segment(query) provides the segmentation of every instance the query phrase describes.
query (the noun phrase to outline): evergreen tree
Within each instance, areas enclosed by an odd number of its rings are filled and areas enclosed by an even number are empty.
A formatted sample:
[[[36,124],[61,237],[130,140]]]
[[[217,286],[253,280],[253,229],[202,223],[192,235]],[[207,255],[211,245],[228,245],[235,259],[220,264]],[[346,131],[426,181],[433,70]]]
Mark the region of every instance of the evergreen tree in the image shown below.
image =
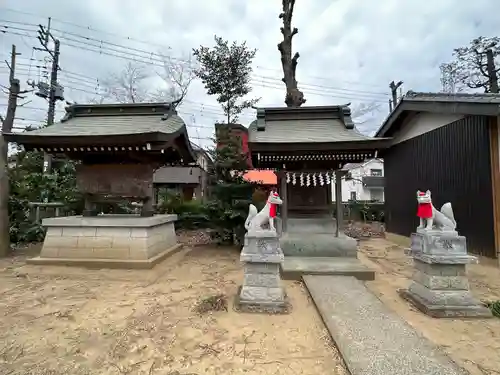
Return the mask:
[[[254,184],[245,181],[242,176],[248,167],[247,162],[247,156],[242,150],[241,138],[231,134],[230,127],[224,124],[219,124],[216,128],[216,138],[217,146],[213,153],[214,165],[211,175],[212,181],[212,200],[210,205],[212,225],[215,230],[214,233],[219,243],[228,244],[233,244],[235,241],[242,245],[245,232],[244,223],[248,214],[249,204],[252,203],[252,195],[254,188]]]
[[[214,163],[212,174],[212,199],[210,206],[212,224],[215,229],[214,233],[220,243],[232,244],[236,241],[242,244],[245,231],[244,225],[248,212],[248,207],[251,202],[254,185],[245,181],[242,176],[248,167],[246,154],[242,152],[241,139],[232,133],[229,125],[219,124],[216,128],[216,142],[217,146],[213,153]],[[197,77],[201,79],[209,95],[215,95],[223,110],[227,120],[227,124],[234,124],[243,110],[251,107],[257,103],[259,99],[243,99],[251,92],[250,77],[252,70],[251,64],[256,53],[256,49],[249,49],[245,42],[239,45],[235,41],[231,44],[220,37],[215,36],[215,47],[201,47],[192,51],[200,66],[195,73]]]
[[[193,49],[193,54],[196,58],[200,66],[194,73],[203,83],[209,95],[215,95],[218,101],[221,105],[227,119],[227,123],[234,123],[238,120],[238,116],[244,109],[253,107],[260,99],[255,99],[243,100],[243,98],[251,92],[252,88],[250,85],[250,75],[252,71],[251,63],[256,54],[256,49],[249,49],[245,42],[239,45],[234,41],[230,46],[228,41],[224,40],[220,37],[214,36],[215,44],[213,48],[201,46],[197,49]]]

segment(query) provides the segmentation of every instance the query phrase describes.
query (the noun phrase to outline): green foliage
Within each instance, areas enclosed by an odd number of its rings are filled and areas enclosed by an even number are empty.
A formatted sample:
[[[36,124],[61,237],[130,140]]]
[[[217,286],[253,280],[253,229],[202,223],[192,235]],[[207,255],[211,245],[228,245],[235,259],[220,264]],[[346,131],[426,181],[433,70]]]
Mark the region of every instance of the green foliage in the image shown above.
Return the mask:
[[[66,211],[80,212],[82,208],[82,199],[76,188],[75,162],[63,161],[54,170],[52,174],[43,174],[43,154],[38,152],[31,152],[19,151],[15,166],[9,169],[9,186],[10,190],[9,203],[10,236],[12,243],[42,241],[45,232],[40,223],[35,223],[30,214],[29,202],[40,202],[47,198],[49,202],[64,202]]]
[[[220,244],[232,244],[236,242],[242,244],[245,232],[244,224],[248,214],[249,204],[252,203],[252,196],[255,185],[247,182],[242,178],[242,174],[247,168],[247,156],[242,152],[241,141],[238,137],[231,136],[229,129],[224,126],[220,126],[217,131],[216,138],[218,147],[213,152],[214,165],[211,171],[211,199],[207,204],[208,213],[214,239]]]
[[[201,79],[209,95],[216,95],[218,101],[221,105],[229,123],[234,123],[238,121],[238,116],[244,108],[249,108],[256,104],[260,99],[254,99],[239,101],[251,92],[250,77],[252,70],[251,63],[256,54],[256,49],[249,49],[244,41],[240,46],[234,41],[230,46],[228,41],[214,35],[215,46],[210,48],[202,46],[192,51],[201,67],[195,71],[196,76]]]
[[[495,301],[487,304],[488,307],[491,311],[494,316],[500,318],[500,299],[499,301]]]
[[[182,198],[181,194],[166,191],[160,198],[161,202],[157,208],[158,213],[177,214],[179,219],[176,223],[176,228],[188,229],[207,228],[209,221],[209,212],[207,206],[198,200],[184,201]]]
[[[347,219],[358,221],[358,220],[365,221],[375,221],[384,222],[385,217],[384,214],[384,203],[365,201],[350,200],[347,204],[344,204],[344,214]]]

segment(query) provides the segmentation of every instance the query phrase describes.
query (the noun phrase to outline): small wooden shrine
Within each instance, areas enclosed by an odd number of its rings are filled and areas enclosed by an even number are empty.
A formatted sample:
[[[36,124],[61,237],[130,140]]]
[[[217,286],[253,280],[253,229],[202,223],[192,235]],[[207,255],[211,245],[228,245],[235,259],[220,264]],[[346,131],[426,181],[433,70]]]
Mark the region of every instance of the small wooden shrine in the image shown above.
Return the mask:
[[[172,105],[164,103],[144,103],[136,104],[72,105],[66,109],[66,115],[60,122],[48,127],[24,133],[11,133],[5,135],[9,141],[23,145],[26,150],[43,151],[56,156],[63,156],[80,162],[77,166],[77,184],[85,199],[84,216],[57,217],[44,219],[42,223],[47,230],[40,256],[31,258],[28,263],[42,265],[71,265],[104,268],[149,268],[180,249],[175,232],[176,215],[154,215],[154,197],[153,176],[156,169],[165,165],[174,165],[190,163],[195,161],[184,123]],[[141,215],[98,215],[96,203],[110,200],[130,200],[143,202]]]
[[[351,117],[351,111],[348,105],[338,106],[316,106],[292,108],[261,108],[257,110],[257,118],[249,127],[249,147],[251,151],[253,166],[257,168],[268,168],[278,171],[280,195],[283,200],[282,210],[283,230],[286,230],[288,217],[332,217],[332,199],[331,182],[336,180],[336,197],[342,196],[340,179],[342,175],[342,167],[347,163],[359,162],[376,157],[379,150],[386,148],[388,140],[383,138],[374,139],[361,134],[355,127]],[[342,199],[337,199],[336,209],[339,217],[342,217]],[[342,220],[338,220],[336,232],[338,236]]]
[[[156,169],[162,166],[193,163],[195,159],[188,137],[186,126],[170,103],[133,103],[131,104],[98,104],[72,105],[66,108],[66,114],[60,122],[47,127],[27,132],[5,134],[8,141],[23,145],[26,150],[38,150],[57,156],[64,156],[81,162],[77,167],[77,184],[85,199],[85,207],[84,216],[97,216],[96,202],[124,199],[143,202],[141,216],[152,216],[154,201],[153,174]]]

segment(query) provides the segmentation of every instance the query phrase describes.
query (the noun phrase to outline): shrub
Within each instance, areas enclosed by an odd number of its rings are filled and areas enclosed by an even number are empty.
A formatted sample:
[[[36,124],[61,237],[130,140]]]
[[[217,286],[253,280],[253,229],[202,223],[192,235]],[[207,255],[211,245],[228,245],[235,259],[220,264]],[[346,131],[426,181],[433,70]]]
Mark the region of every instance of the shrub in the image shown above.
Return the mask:
[[[157,213],[174,214],[178,215],[178,220],[176,223],[177,228],[184,229],[190,229],[207,228],[209,225],[209,211],[207,205],[198,200],[191,200],[187,201],[183,199],[181,195],[177,193],[167,192],[162,195],[162,201],[157,207]]]

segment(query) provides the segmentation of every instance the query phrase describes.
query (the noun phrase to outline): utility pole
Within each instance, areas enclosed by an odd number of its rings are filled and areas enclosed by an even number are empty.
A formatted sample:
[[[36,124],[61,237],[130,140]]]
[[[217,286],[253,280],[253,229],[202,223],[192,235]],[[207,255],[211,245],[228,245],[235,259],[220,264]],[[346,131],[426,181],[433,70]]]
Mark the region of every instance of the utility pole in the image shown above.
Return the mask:
[[[487,67],[486,65],[488,75],[489,83],[489,92],[494,93],[499,93],[498,75],[497,77],[497,75],[500,70],[500,68],[496,69],[493,50],[491,48],[486,51],[487,63]]]
[[[397,106],[398,102],[398,95],[397,91],[399,87],[403,84],[403,81],[399,81],[397,84],[393,81],[391,81],[389,85],[390,90],[391,88],[392,101],[391,110]]]
[[[51,126],[54,122],[56,101],[62,98],[62,88],[57,81],[58,77],[60,49],[60,41],[53,36],[50,30],[51,22],[51,18],[49,18],[46,30],[43,25],[39,25],[38,35],[38,39],[43,47],[44,48],[38,50],[44,50],[50,54],[52,58],[52,66],[50,80],[50,84],[48,100],[47,126]],[[50,154],[44,153],[44,173],[51,173],[52,159]],[[53,39],[54,47],[51,51],[48,46],[49,42],[49,39]],[[47,201],[46,196],[44,201]]]
[[[0,120],[2,123],[2,133],[0,137],[0,257],[6,257],[10,250],[10,236],[9,229],[10,229],[8,208],[9,194],[8,165],[8,145],[3,134],[11,132],[14,124],[15,114],[17,106],[17,100],[20,93],[20,83],[18,79],[15,79],[15,74],[16,56],[19,55],[16,51],[16,46],[12,44],[11,58],[10,65],[6,62],[10,69],[9,82],[10,83],[8,104],[5,119],[0,116]]]

